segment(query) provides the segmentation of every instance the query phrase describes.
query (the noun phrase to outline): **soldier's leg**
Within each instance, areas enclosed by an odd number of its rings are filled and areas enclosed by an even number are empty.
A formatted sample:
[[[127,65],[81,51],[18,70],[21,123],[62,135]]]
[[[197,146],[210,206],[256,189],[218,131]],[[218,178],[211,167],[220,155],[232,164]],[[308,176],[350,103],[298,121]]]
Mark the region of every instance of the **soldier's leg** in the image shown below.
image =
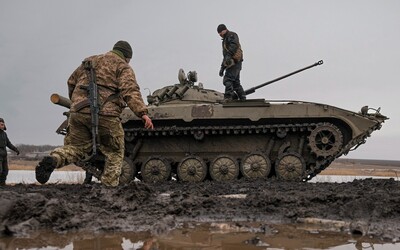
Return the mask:
[[[0,175],[2,175],[3,169],[3,158],[4,157],[0,156]]]
[[[101,126],[99,126],[100,140],[100,151],[104,154],[105,158],[105,162],[104,169],[103,173],[101,177],[101,181],[104,185],[113,187],[118,186],[121,172],[124,154],[124,134],[122,126],[120,121],[118,117],[101,117],[100,122]]]
[[[235,85],[233,86],[235,86],[234,89],[237,94],[238,98],[241,100],[246,100],[246,95],[244,90],[240,83]]]
[[[89,184],[93,181],[92,180],[93,175],[86,171],[85,174],[85,178],[83,184]]]
[[[91,122],[91,118],[90,114],[71,113],[69,120],[69,128],[68,132],[64,141],[64,146],[55,149],[49,154],[57,158],[57,168],[60,168],[66,165],[71,164],[77,162],[81,160],[89,154],[92,148]]]
[[[8,172],[8,167],[6,167],[7,164],[6,159],[5,159],[2,157],[0,157],[0,186],[4,186],[5,184],[6,179]],[[7,168],[7,174],[5,170],[5,169]]]
[[[52,151],[49,156],[44,157],[39,163],[35,170],[36,178],[39,183],[43,184],[47,182],[51,174],[55,168],[60,168],[64,166],[69,164],[74,163],[85,157],[90,151],[92,143],[90,129],[88,129],[88,125],[90,128],[91,120],[90,115],[85,114],[71,113],[69,120],[69,130],[66,136],[69,138],[64,141],[68,141],[69,143]]]
[[[233,86],[234,86],[234,90],[237,94],[238,98],[241,100],[246,100],[246,95],[244,90],[240,82],[240,80],[239,80],[235,82]]]
[[[226,68],[225,74],[223,79],[223,83],[225,87],[225,91],[224,96],[225,99],[234,99],[236,95],[235,96],[234,90],[233,83],[235,80],[235,72],[231,69],[235,66],[233,66],[227,69]]]
[[[240,81],[240,73],[242,66],[242,62],[237,62],[232,68],[233,74],[232,74],[235,78],[233,82],[233,88],[237,95],[240,100],[246,100],[246,96]]]

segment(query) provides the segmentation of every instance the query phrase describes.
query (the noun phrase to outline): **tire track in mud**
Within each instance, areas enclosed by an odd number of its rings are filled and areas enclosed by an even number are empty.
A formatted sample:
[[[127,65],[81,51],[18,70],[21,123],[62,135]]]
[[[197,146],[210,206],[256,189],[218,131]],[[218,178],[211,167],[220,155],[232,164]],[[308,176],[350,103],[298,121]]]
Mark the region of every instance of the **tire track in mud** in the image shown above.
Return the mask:
[[[366,179],[345,183],[320,183],[264,181],[248,181],[242,180],[232,183],[205,182],[196,184],[173,182],[151,185],[141,182],[134,182],[115,188],[107,188],[98,184],[88,185],[70,184],[26,185],[20,184],[13,186],[0,187],[0,229],[2,235],[26,235],[42,229],[50,229],[61,233],[69,231],[148,231],[156,235],[160,234],[187,223],[202,221],[246,221],[250,222],[255,221],[267,224],[295,223],[306,218],[316,218],[324,220],[341,221],[349,227],[343,231],[355,232],[397,242],[400,238],[400,182],[393,179]]]

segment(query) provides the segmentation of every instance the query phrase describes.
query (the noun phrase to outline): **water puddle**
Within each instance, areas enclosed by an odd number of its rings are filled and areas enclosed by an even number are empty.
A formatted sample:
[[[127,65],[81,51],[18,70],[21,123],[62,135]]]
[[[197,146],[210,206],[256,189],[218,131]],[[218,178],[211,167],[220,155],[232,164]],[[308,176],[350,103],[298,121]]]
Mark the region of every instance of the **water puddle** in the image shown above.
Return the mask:
[[[211,250],[215,249],[228,250],[284,249],[330,249],[334,250],[351,249],[373,249],[390,250],[399,249],[400,244],[384,243],[370,238],[353,236],[342,232],[325,231],[305,225],[278,225],[259,227],[253,227],[249,225],[239,227],[235,224],[221,223],[201,223],[174,230],[162,236],[152,236],[147,233],[110,233],[106,234],[84,233],[75,233],[59,234],[43,231],[25,238],[0,238],[0,249],[9,250],[22,249],[125,249],[170,250]]]
[[[319,175],[308,181],[311,183],[318,183],[327,182],[334,183],[351,182],[355,180],[367,179],[371,178],[372,179],[387,179],[394,178],[394,180],[399,181],[399,178],[390,177],[374,176],[360,176],[340,175]]]
[[[55,170],[52,174],[48,182],[49,183],[83,183],[85,176],[85,171],[59,171]],[[37,183],[35,176],[35,172],[31,170],[10,170],[7,177],[7,184],[32,184]]]
[[[85,176],[85,171],[59,171],[55,170],[52,174],[48,182],[49,183],[71,183],[69,184],[83,183]],[[368,178],[381,179],[387,179],[392,177],[367,176],[356,176],[334,175],[318,175],[308,182],[314,183],[321,182],[338,182],[336,183],[345,182],[351,182],[356,179],[364,179]],[[26,184],[32,184],[37,183],[35,177],[34,171],[28,170],[10,170],[7,179],[7,184],[15,184],[19,183]],[[395,180],[399,180],[396,177]],[[92,179],[95,180],[95,178]]]
[[[358,250],[365,249],[380,249],[385,250],[400,249],[400,242],[394,243],[380,242],[379,240],[360,235],[352,235],[345,231],[340,226],[326,227],[327,223],[318,224],[307,222],[291,225],[272,225],[273,221],[268,221],[262,224],[239,222],[234,223],[226,222],[203,222],[177,222],[179,228],[162,235],[152,235],[146,232],[123,232],[107,233],[85,232],[72,232],[60,234],[47,231],[38,231],[26,237],[6,237],[0,238],[0,250],[29,249],[134,249],[161,250],[211,250],[215,249],[230,250],[281,249],[331,249],[335,250],[354,249]],[[51,176],[50,183],[82,183],[85,175],[84,171],[56,171]],[[36,183],[34,171],[14,170],[9,172],[7,183],[23,183],[27,184]],[[312,182],[350,182],[355,179],[374,178],[385,178],[383,177],[361,176],[346,176],[320,175],[313,179]],[[242,199],[243,195],[231,195],[226,197]],[[168,194],[161,194],[162,198]]]

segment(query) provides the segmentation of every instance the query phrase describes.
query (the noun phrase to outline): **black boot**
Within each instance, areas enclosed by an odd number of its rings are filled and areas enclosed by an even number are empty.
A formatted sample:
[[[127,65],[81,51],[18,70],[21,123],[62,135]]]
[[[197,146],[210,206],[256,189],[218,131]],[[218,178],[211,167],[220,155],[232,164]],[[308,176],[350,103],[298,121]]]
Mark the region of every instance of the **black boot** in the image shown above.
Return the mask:
[[[36,167],[35,171],[36,177],[36,179],[39,183],[44,184],[48,181],[51,175],[51,174],[54,170],[56,168],[57,162],[56,158],[52,156],[45,156],[39,163]]]
[[[239,100],[244,101],[246,100],[246,96],[245,91],[244,91],[242,86],[240,84],[238,88],[236,91],[237,95]]]
[[[83,184],[91,184],[93,175],[88,172],[86,172],[85,177]]]

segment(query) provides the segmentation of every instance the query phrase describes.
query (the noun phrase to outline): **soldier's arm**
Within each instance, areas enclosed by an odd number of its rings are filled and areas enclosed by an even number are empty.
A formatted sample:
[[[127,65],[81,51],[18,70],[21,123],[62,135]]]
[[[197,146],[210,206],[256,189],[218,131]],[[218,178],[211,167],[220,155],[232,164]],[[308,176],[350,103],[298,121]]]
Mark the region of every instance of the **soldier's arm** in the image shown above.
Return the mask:
[[[68,88],[69,97],[71,100],[73,92],[77,84],[78,79],[79,75],[80,74],[82,70],[82,66],[80,66],[72,73],[67,82]]]
[[[11,142],[8,138],[6,134],[6,144],[7,142],[6,146],[10,149],[16,152],[18,152],[18,150]]]
[[[130,109],[139,117],[142,118],[143,115],[147,115],[148,111],[141,94],[139,85],[137,83],[135,75],[133,69],[127,65],[123,68],[119,77],[120,87],[120,93],[123,99],[127,104]]]

